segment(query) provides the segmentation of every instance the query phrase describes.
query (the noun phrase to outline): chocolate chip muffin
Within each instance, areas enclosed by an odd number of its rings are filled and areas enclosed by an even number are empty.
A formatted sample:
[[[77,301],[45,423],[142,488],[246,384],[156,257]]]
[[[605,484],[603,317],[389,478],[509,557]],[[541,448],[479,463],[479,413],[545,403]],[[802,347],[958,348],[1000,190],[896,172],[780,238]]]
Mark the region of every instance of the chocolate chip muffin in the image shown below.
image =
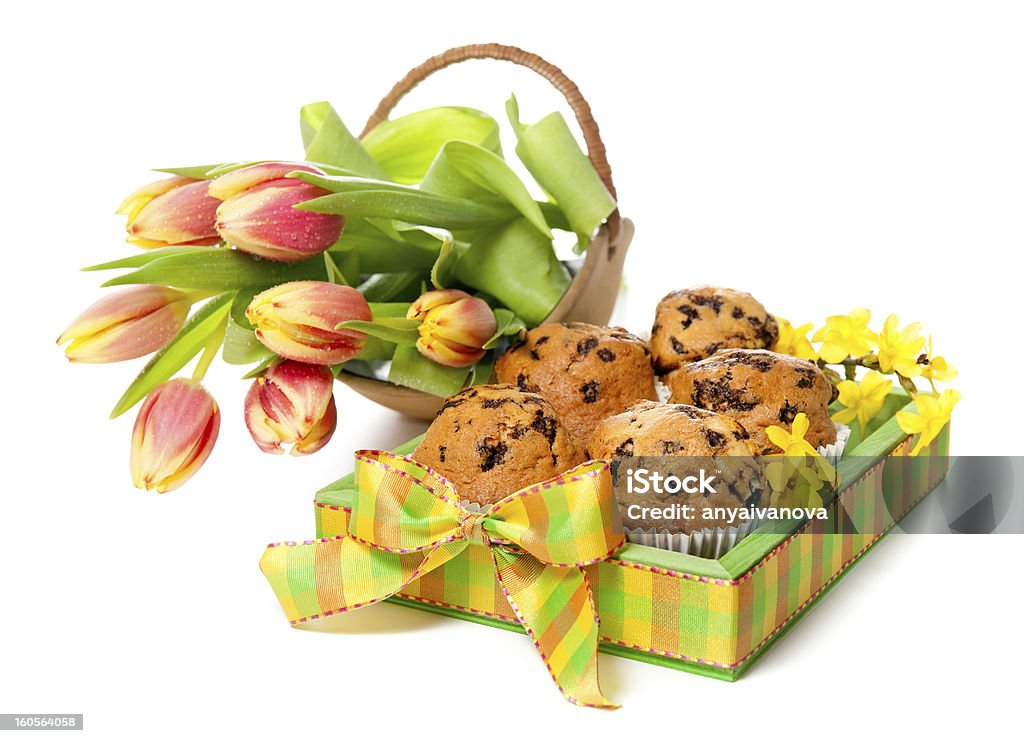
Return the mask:
[[[554,407],[538,394],[523,391],[512,385],[482,385],[469,388],[447,399],[412,456],[448,478],[462,497],[482,505],[490,505],[529,485],[549,479],[585,461],[581,445],[557,418]]]
[[[765,350],[746,350],[734,349],[720,352],[706,359],[684,365],[668,377],[667,382],[672,392],[670,402],[692,405],[728,415],[739,421],[749,433],[757,450],[764,454],[778,453],[779,449],[771,443],[764,431],[768,426],[778,425],[788,429],[798,413],[804,412],[810,420],[806,440],[816,447],[836,442],[836,430],[828,411],[832,387],[821,370],[811,362]]]
[[[657,400],[651,354],[645,342],[621,328],[596,326],[583,323],[545,324],[529,331],[522,342],[512,347],[499,358],[496,364],[496,375],[499,382],[517,385],[521,390],[539,393],[552,404],[561,420],[579,440],[585,442],[600,421],[624,410],[637,400]]]
[[[764,492],[760,466],[748,433],[740,423],[731,417],[688,405],[642,402],[601,422],[586,445],[592,458],[637,457],[628,461],[631,468],[644,468],[680,478],[697,474],[701,468],[716,476],[713,493],[676,494],[664,492],[630,493],[619,482],[616,487],[616,496],[626,529],[665,529],[688,534],[702,529],[733,525],[737,518],[718,519],[704,516],[703,508],[734,508],[759,506]],[[663,508],[672,504],[693,506],[693,517],[682,520],[655,519],[642,513],[631,516],[629,506]],[[621,464],[616,476],[623,477]]]
[[[651,334],[651,349],[654,356],[655,368],[659,375],[669,374],[683,364],[709,357],[721,349],[734,348],[754,349],[771,347],[778,338],[778,325],[775,318],[750,294],[732,289],[707,286],[699,286],[670,293],[658,304]]]

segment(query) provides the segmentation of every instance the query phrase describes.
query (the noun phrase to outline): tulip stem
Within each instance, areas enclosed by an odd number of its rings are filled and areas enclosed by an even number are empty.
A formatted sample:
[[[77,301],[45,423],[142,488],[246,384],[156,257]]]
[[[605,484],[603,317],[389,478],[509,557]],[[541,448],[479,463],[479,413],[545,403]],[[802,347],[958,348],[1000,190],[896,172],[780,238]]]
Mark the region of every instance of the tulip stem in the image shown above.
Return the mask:
[[[193,372],[192,379],[195,382],[202,382],[210,366],[221,346],[225,336],[227,324],[227,315],[217,328],[210,336],[205,346],[202,354]]]

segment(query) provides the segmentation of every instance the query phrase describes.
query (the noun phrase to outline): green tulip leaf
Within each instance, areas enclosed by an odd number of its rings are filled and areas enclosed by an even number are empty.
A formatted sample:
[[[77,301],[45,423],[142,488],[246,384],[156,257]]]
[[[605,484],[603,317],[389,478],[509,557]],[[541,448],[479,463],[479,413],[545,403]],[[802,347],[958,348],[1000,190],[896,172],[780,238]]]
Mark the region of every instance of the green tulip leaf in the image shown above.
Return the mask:
[[[326,102],[318,102],[303,106],[300,112],[300,125],[306,160],[338,167],[359,174],[376,178],[388,178],[387,174],[367,151],[357,138],[352,135],[334,109]]]
[[[357,287],[368,302],[386,302],[406,299],[411,302],[419,296],[422,284],[427,280],[428,276],[421,272],[414,272],[384,273],[378,273],[370,276]]]
[[[602,222],[614,211],[616,204],[588,158],[583,152],[561,114],[557,112],[550,114],[534,124],[527,125],[520,123],[517,100],[512,96],[506,104],[507,113],[517,139],[516,153],[527,169],[545,191],[560,207],[578,238],[578,249],[584,249]]]
[[[432,285],[437,289],[450,288],[457,280],[456,268],[458,263],[459,253],[453,241],[442,245],[442,249],[431,271],[430,277]]]
[[[216,164],[170,168],[159,168],[153,169],[157,172],[165,173],[178,176],[196,179],[208,179],[214,177],[212,173],[235,164],[231,163]]]
[[[332,256],[345,251],[357,251],[360,258],[360,270],[365,274],[377,274],[402,273],[412,271],[429,271],[437,259],[439,247],[431,242],[420,243],[403,240],[400,234],[392,229],[381,229],[374,221],[349,217],[340,240],[331,250]]]
[[[404,318],[384,318],[371,321],[363,321],[355,320],[343,322],[337,325],[335,329],[345,329],[354,330],[397,345],[414,345],[419,337],[418,329],[419,323],[415,320],[408,320]]]
[[[283,359],[275,354],[271,353],[264,358],[253,368],[243,375],[242,379],[253,379],[261,376],[269,367]]]
[[[218,249],[205,246],[176,246],[164,248],[145,250],[120,259],[90,266],[80,269],[87,272],[125,268],[135,268],[143,266],[163,257],[199,254]]]
[[[213,298],[187,320],[178,334],[168,345],[154,355],[118,401],[111,414],[111,418],[118,417],[148,395],[158,385],[168,380],[201,351],[227,320],[235,294],[231,292]]]
[[[396,319],[406,319],[410,303],[406,302],[368,302],[373,320],[378,320],[383,318]]]
[[[524,219],[519,219],[478,238],[466,247],[457,244],[454,271],[461,283],[487,293],[496,298],[500,304],[510,309],[531,327],[540,324],[555,307],[570,284],[571,279],[567,270],[557,259],[552,243]]]
[[[472,367],[469,383],[471,385],[486,384],[490,382],[493,375],[495,360],[495,353],[486,353],[479,362]]]
[[[412,345],[397,346],[389,369],[388,380],[394,384],[418,390],[443,397],[451,396],[460,390],[464,385],[470,372],[469,368],[455,368],[442,365],[427,359]]]
[[[253,327],[244,313],[257,292],[251,289],[238,291],[232,302],[221,356],[226,363],[237,365],[256,363],[268,355],[269,351],[259,340],[256,335]]]
[[[396,349],[396,344],[384,340],[373,336],[367,336],[360,350],[352,360],[365,361],[389,361],[393,356]]]
[[[422,190],[486,203],[497,200],[510,205],[542,234],[551,239],[551,232],[540,208],[518,176],[500,157],[476,145],[460,141],[451,141],[444,145],[420,186]]]
[[[296,208],[321,213],[345,215],[347,219],[352,217],[396,219],[416,224],[454,229],[468,229],[505,223],[516,214],[509,208],[479,204],[469,200],[446,197],[413,190],[402,192],[391,189],[370,190],[358,189],[324,196],[298,204]]]
[[[380,123],[363,138],[362,144],[390,178],[400,183],[413,184],[422,180],[441,149],[451,140],[461,140],[478,146],[497,155],[501,153],[498,124],[492,117],[476,109],[457,107],[438,107],[424,110]]]
[[[494,313],[497,325],[497,329],[493,336],[486,342],[484,343],[483,348],[489,350],[495,348],[502,337],[510,335],[517,335],[521,332],[527,329],[527,327],[523,320],[509,310],[504,308],[494,309]]]
[[[103,286],[143,284],[160,284],[177,288],[216,291],[227,291],[248,288],[266,288],[290,281],[301,280],[326,280],[326,270],[322,256],[291,263],[278,262],[261,259],[236,250],[209,248],[202,251],[166,255],[150,262],[130,273],[108,280]]]

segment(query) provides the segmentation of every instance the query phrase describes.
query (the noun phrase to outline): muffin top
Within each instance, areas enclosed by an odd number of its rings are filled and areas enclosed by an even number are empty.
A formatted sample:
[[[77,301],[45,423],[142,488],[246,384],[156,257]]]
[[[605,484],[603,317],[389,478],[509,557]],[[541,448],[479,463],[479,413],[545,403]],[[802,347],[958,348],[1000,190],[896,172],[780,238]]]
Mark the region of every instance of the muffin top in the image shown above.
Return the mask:
[[[604,327],[581,323],[545,324],[529,331],[522,342],[510,348],[496,362],[496,374],[499,382],[515,385],[525,391],[539,393],[552,404],[564,425],[581,441],[585,441],[601,420],[624,410],[637,400],[657,400],[651,354],[645,342],[619,327]]]
[[[549,479],[583,462],[582,448],[558,418],[552,405],[538,394],[523,391],[513,385],[481,385],[468,388],[446,400],[413,455],[414,459],[433,468],[451,481],[462,498],[488,506],[529,485]]]
[[[606,459],[616,456],[638,457],[645,456],[679,456],[696,457],[719,456],[752,456],[756,453],[749,441],[750,437],[743,425],[731,417],[689,405],[645,401],[634,405],[622,413],[607,418],[596,428],[586,446],[588,456],[597,459]]]
[[[644,402],[602,422],[595,431],[587,446],[589,455],[595,458],[622,456],[639,458],[629,465],[683,478],[692,475],[697,476],[702,468],[715,475],[714,492],[701,493],[637,492],[630,492],[620,484],[616,488],[616,496],[624,526],[628,529],[655,529],[686,533],[703,529],[733,525],[737,518],[718,518],[704,515],[704,508],[735,508],[759,505],[764,492],[760,467],[748,434],[742,425],[731,417],[687,405]],[[692,518],[666,521],[639,510],[631,514],[630,506],[663,508],[673,503],[693,507]],[[625,476],[620,465],[617,477]]]
[[[732,289],[707,286],[698,286],[670,293],[659,302],[651,335],[651,347],[657,373],[661,375],[670,373],[683,364],[709,357],[721,349],[732,348],[754,349],[771,347],[778,338],[778,325],[774,317],[750,294]]]
[[[764,350],[747,350],[734,349],[719,352],[707,359],[683,365],[665,379],[672,392],[670,402],[696,406],[727,415],[739,421],[748,432],[757,451],[763,454],[779,453],[779,449],[772,444],[764,431],[768,426],[777,425],[789,429],[797,414],[803,412],[808,416],[810,426],[805,439],[815,447],[836,442],[836,430],[828,411],[833,389],[821,369],[809,361]]]

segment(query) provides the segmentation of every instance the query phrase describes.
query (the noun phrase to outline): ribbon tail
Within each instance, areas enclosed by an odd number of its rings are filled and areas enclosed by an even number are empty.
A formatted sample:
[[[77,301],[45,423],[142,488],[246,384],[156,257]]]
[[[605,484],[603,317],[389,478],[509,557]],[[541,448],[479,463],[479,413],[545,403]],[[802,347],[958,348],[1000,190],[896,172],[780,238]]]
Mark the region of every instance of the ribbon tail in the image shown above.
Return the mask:
[[[420,551],[403,553],[384,551],[347,537],[335,537],[300,543],[283,543],[268,546],[260,561],[260,566],[290,622],[295,625],[380,602],[399,592],[413,580],[443,564],[461,552],[468,544],[462,540],[442,543],[427,553]]]
[[[600,690],[598,675],[598,621],[588,580],[582,568],[556,566],[544,563],[527,552],[514,552],[495,546],[491,551],[499,581],[511,607],[533,641],[557,686],[568,701],[580,706],[613,709],[619,707],[607,699]]]

